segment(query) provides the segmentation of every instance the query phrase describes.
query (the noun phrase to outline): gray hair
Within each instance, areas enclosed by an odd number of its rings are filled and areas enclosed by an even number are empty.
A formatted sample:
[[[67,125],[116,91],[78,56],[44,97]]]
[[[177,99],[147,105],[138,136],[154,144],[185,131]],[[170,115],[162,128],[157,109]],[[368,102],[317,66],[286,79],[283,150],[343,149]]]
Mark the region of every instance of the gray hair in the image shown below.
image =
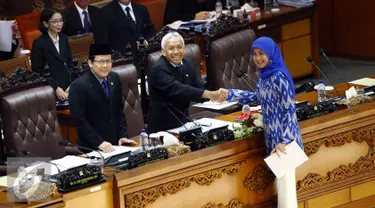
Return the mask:
[[[164,51],[166,46],[166,41],[170,39],[175,37],[180,39],[182,42],[184,48],[185,45],[184,40],[182,36],[177,32],[169,32],[169,33],[165,35],[162,39],[161,43],[161,47]]]

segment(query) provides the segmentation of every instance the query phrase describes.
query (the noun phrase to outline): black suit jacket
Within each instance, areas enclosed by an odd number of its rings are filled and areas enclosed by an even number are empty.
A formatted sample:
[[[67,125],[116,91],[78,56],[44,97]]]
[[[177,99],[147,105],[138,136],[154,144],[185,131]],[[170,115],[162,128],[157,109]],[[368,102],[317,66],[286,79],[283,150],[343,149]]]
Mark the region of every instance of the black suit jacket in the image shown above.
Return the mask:
[[[112,144],[118,144],[119,139],[127,136],[127,127],[124,112],[123,114],[124,104],[122,98],[122,91],[120,79],[118,74],[114,72],[110,72],[107,78],[109,86],[110,95],[110,99],[108,100],[101,84],[90,70],[73,82],[70,88],[69,95],[70,113],[73,125],[77,130],[79,139],[78,140],[78,144],[82,146],[94,149],[98,149],[98,147],[102,142],[106,141]]]
[[[82,33],[81,34],[85,32],[82,23],[80,15],[74,3],[72,3],[72,5],[64,10],[63,14],[64,18],[64,26],[62,32],[67,35],[70,36],[77,35],[78,33]],[[91,32],[93,32],[94,38],[94,40],[97,39],[96,35],[98,35],[97,31],[101,30],[101,18],[103,18],[101,14],[101,10],[98,8],[94,6],[88,5],[88,11],[91,27]]]
[[[195,14],[203,10],[203,4],[198,3],[198,0],[182,0],[184,1],[178,0],[167,0],[167,1],[164,13],[164,24],[162,25],[166,25],[174,22],[178,20],[185,21],[189,21],[194,19],[195,18]]]
[[[68,88],[71,82],[72,63],[72,59],[69,42],[67,36],[59,32],[59,46],[60,54],[56,49],[51,38],[47,32],[43,33],[38,39],[34,40],[31,52],[31,61],[32,71],[39,73],[42,77],[49,73],[48,79],[50,79],[52,87],[56,90],[57,87],[60,87],[65,90],[67,88]],[[46,63],[50,67],[48,72],[44,67]]]
[[[201,102],[201,97],[204,91],[203,86],[196,75],[196,72],[192,61],[188,59],[183,59],[183,66],[180,68],[175,68],[163,55],[158,61],[152,70],[149,77],[149,87],[151,99],[149,109],[149,113],[148,129],[149,133],[153,133],[166,130],[177,127],[182,125],[181,122],[187,122],[188,110],[191,101]]]
[[[151,21],[149,13],[146,7],[140,4],[135,3],[131,3],[135,15],[136,21],[136,25],[129,20],[122,9],[117,0],[113,0],[104,7],[102,9],[104,21],[104,26],[102,30],[100,30],[104,33],[100,35],[100,43],[106,43],[110,44],[111,48],[125,55],[126,50],[126,46],[129,42],[132,46],[132,50],[134,58],[136,55],[136,42],[141,35],[147,40],[155,34],[154,26]]]

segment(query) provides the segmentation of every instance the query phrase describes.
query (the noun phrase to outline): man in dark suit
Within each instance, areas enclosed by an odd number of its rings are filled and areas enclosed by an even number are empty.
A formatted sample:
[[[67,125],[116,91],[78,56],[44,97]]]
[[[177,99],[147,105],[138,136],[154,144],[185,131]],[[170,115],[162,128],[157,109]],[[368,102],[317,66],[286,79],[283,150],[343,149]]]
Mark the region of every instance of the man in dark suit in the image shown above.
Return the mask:
[[[78,140],[79,145],[89,148],[95,149],[99,149],[105,152],[112,152],[112,145],[135,144],[134,141],[127,139],[127,126],[123,110],[124,106],[122,98],[121,82],[118,74],[111,72],[112,68],[111,50],[109,46],[104,44],[94,44],[90,46],[88,65],[89,64],[91,70],[80,77],[72,83],[69,93],[69,97],[70,111],[73,124],[77,130],[79,139]]]
[[[203,87],[196,75],[194,66],[191,60],[184,58],[184,41],[180,34],[176,32],[171,32],[164,36],[162,40],[162,55],[150,73],[149,82],[149,87],[151,100],[150,102],[149,111],[148,132],[153,133],[170,129],[175,128],[188,121],[188,109],[190,105],[190,101],[200,102],[204,98],[215,100],[217,100],[219,95],[218,91],[210,91],[202,89]]]
[[[100,24],[101,18],[102,18],[100,9],[94,6],[88,5],[88,0],[74,0],[71,6],[65,9],[63,13],[64,21],[64,26],[62,32],[69,36],[91,32],[93,32],[94,38],[96,38],[97,31],[101,29]]]
[[[129,43],[132,47],[132,52],[134,57],[136,56],[137,42],[141,35],[147,40],[155,34],[155,30],[148,11],[146,7],[140,4],[132,3],[131,0],[114,0],[102,8],[104,22],[104,26],[102,30],[105,34],[103,34],[103,40],[100,40],[101,43],[106,43],[110,44],[111,48],[123,54],[127,53],[126,52],[126,45]]]

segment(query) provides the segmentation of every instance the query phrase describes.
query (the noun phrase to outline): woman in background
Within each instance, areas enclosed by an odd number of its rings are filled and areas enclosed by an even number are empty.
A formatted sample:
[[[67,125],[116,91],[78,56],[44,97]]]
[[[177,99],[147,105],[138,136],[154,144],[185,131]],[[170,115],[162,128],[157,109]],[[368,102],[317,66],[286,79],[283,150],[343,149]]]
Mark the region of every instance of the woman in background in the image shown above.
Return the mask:
[[[284,62],[279,48],[275,42],[270,38],[266,37],[262,37],[253,42],[252,49],[251,48],[253,60],[257,67],[260,73],[260,80],[257,84],[256,91],[252,92],[233,89],[221,89],[221,101],[227,100],[230,101],[238,101],[244,104],[250,104],[261,105],[263,120],[265,142],[268,154],[286,154],[285,146],[295,140],[299,146],[303,149],[302,139],[296,115],[296,108],[294,102],[295,93],[294,84],[290,74]],[[298,208],[295,179],[295,170],[283,177],[277,180],[278,196],[278,208]]]
[[[60,32],[63,26],[63,18],[61,13],[59,10],[51,8],[47,8],[42,11],[40,18],[39,29],[42,33],[40,37],[34,40],[31,52],[31,65],[33,71],[39,73],[42,77],[46,77],[50,82],[55,91],[57,98],[61,100],[66,100],[68,97],[69,87],[71,82],[72,60],[68,38]]]

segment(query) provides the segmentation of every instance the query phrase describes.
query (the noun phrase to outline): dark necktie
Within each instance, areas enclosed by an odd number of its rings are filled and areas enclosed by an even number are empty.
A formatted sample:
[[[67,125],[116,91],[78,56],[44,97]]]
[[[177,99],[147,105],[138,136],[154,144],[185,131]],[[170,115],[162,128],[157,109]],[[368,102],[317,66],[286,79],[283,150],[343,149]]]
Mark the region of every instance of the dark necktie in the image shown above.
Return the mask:
[[[131,8],[127,7],[124,9],[126,10],[126,14],[130,21],[131,20],[135,25],[135,22],[130,13],[130,9]]]
[[[90,32],[90,23],[88,17],[88,13],[85,11],[81,12],[84,14],[84,32],[86,33]]]
[[[109,94],[108,81],[105,79],[104,79],[101,84],[103,88],[106,95],[107,99],[109,99]]]

